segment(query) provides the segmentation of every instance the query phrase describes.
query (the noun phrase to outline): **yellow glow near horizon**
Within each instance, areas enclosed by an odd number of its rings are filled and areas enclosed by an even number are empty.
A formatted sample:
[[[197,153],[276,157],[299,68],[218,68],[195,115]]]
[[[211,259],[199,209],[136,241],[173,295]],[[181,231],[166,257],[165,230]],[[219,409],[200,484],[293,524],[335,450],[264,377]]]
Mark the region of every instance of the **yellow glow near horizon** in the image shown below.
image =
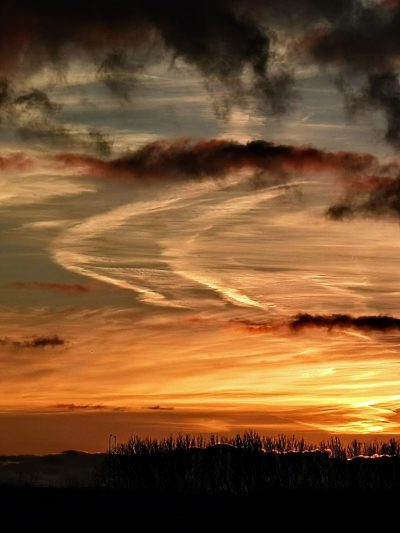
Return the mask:
[[[62,316],[50,318],[50,329],[56,329],[60,335],[71,340],[67,345],[56,351],[45,350],[39,359],[34,353],[11,351],[13,379],[3,386],[5,391],[0,400],[1,412],[11,411],[61,413],[73,409],[89,412],[142,412],[152,406],[160,406],[165,420],[178,416],[186,417],[189,429],[193,413],[204,414],[201,424],[205,431],[215,423],[214,430],[225,431],[239,427],[261,427],[267,432],[278,426],[281,432],[311,430],[332,433],[400,433],[400,420],[396,412],[399,406],[400,366],[391,354],[382,351],[379,337],[371,336],[360,344],[360,339],[337,332],[329,332],[329,344],[326,343],[326,332],[255,334],[212,325],[212,321],[204,320],[158,322],[154,320],[133,324],[128,314],[115,322],[109,313],[86,315],[84,328],[79,312],[74,319],[61,323]],[[12,372],[3,358],[2,371]],[[25,333],[28,337],[33,326],[25,325]],[[172,337],[175,348],[171,350]]]

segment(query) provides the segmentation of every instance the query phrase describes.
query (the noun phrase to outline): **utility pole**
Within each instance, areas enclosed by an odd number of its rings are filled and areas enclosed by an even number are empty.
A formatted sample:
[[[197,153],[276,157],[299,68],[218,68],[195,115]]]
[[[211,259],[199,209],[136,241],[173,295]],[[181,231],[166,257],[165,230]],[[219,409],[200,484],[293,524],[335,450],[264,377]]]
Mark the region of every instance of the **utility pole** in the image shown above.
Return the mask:
[[[109,454],[116,450],[117,446],[117,438],[115,434],[110,433],[108,439],[108,452]]]

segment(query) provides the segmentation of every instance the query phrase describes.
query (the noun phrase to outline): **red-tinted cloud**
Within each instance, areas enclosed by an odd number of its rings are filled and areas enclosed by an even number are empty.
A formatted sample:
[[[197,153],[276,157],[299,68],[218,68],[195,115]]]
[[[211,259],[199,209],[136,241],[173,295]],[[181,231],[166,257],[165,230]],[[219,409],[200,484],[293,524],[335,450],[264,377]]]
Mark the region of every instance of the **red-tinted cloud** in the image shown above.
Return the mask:
[[[0,171],[9,171],[16,170],[22,172],[30,171],[35,167],[36,163],[30,158],[24,154],[20,153],[16,153],[3,156],[0,156]]]
[[[228,140],[212,139],[195,141],[185,138],[170,141],[164,140],[151,143],[117,158],[108,159],[72,153],[61,153],[45,161],[33,160],[22,153],[0,156],[0,169],[26,171],[39,165],[49,170],[62,172],[66,170],[85,177],[100,177],[131,182],[157,181],[199,180],[209,178],[223,178],[231,172],[245,170],[261,180],[266,179],[281,183],[288,181],[299,174],[318,174],[329,173],[341,178],[345,191],[343,197],[327,210],[328,217],[337,220],[356,215],[387,216],[400,216],[400,166],[398,162],[381,163],[375,156],[365,153],[339,151],[335,152],[324,151],[310,146],[300,146],[282,145],[260,140],[243,143]],[[80,293],[90,290],[88,286],[33,282],[16,284],[17,286]]]
[[[80,174],[90,176],[101,176],[113,179],[141,180],[152,179],[196,179],[210,177],[222,177],[232,171],[246,169],[261,173],[269,172],[276,177],[285,178],[296,172],[310,173],[321,172],[332,172],[336,174],[353,176],[397,170],[397,165],[382,166],[374,156],[364,153],[323,151],[309,146],[300,146],[280,145],[261,140],[253,141],[243,144],[232,141],[213,139],[194,142],[186,138],[173,141],[160,141],[149,144],[120,158],[108,160],[74,154],[59,154],[54,160],[66,168],[75,167]]]
[[[189,139],[179,139],[172,141],[157,141],[119,158],[107,160],[76,154],[60,154],[55,157],[55,163],[63,168],[74,169],[80,175],[90,177],[104,177],[110,179],[137,182],[152,180],[196,180],[208,178],[221,178],[234,171],[247,170],[257,177],[264,178],[282,183],[291,179],[299,174],[329,173],[341,178],[345,191],[344,196],[327,210],[328,217],[337,220],[353,215],[392,216],[400,216],[400,166],[398,162],[382,163],[371,154],[345,151],[330,152],[307,146],[280,145],[261,140],[245,143],[216,139],[193,141]]]

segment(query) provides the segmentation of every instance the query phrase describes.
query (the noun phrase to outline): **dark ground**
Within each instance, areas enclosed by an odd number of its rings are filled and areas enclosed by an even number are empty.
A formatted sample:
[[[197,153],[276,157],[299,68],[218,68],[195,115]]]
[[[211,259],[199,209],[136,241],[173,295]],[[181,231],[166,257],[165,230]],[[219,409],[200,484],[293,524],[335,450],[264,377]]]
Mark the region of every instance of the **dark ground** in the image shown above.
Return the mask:
[[[378,525],[377,532],[390,525],[392,532],[398,528],[399,491],[361,491],[357,493],[349,491],[273,491],[249,497],[228,495],[200,496],[141,494],[129,491],[89,489],[9,488],[2,487],[0,491],[0,510],[3,524],[12,524],[2,531],[20,531],[24,528],[57,531],[61,529],[80,531],[84,528],[90,532],[100,528],[122,528],[126,531],[155,531],[160,528],[176,531],[191,531],[201,529],[208,532],[231,530],[236,531],[245,530],[264,531],[306,528],[305,531],[320,531],[338,529],[348,531],[350,524],[355,531],[371,531],[373,523]]]
[[[242,448],[228,444],[216,444],[203,448],[184,447],[173,442],[170,450],[160,450],[156,442],[135,440],[111,454],[89,454],[72,451],[43,456],[0,456],[0,533],[11,531],[86,531],[91,532],[113,530],[152,532],[202,531],[209,533],[224,531],[256,533],[278,529],[278,533],[312,531],[327,533],[331,531],[378,532],[390,527],[391,531],[397,530],[400,511],[400,444],[394,441],[372,452],[385,452],[384,455],[369,457],[358,455],[362,450],[354,440],[351,450],[338,446],[330,451],[265,452],[259,449],[257,438],[251,437]]]

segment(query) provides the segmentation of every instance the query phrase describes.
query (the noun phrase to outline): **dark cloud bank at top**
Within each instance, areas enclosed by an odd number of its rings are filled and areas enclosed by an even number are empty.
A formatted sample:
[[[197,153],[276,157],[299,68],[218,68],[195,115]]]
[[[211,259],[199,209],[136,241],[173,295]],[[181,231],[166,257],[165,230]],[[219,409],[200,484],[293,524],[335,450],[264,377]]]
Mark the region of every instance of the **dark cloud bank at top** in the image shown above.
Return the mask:
[[[59,68],[65,66],[69,59],[84,54],[100,64],[99,73],[108,87],[123,98],[127,98],[129,91],[126,74],[130,69],[136,71],[136,62],[131,63],[120,50],[132,50],[139,57],[146,58],[152,47],[159,45],[171,53],[172,58],[181,58],[198,69],[209,83],[219,82],[237,98],[243,89],[239,81],[245,67],[249,67],[252,74],[252,90],[260,95],[273,111],[283,111],[286,106],[286,97],[290,92],[291,79],[287,72],[269,73],[270,49],[270,40],[263,21],[259,22],[250,6],[243,1],[207,0],[195,3],[155,0],[124,2],[111,2],[99,0],[95,3],[73,0],[54,3],[39,0],[35,2],[5,0],[0,7],[0,70],[4,77],[16,77],[20,71],[36,69],[46,64],[52,64]]]
[[[400,146],[400,91],[396,73],[400,52],[400,3],[387,1],[335,0],[326,3],[319,0],[205,0],[198,2],[151,0],[81,2],[77,0],[43,1],[4,0],[0,7],[0,76],[12,78],[49,64],[59,68],[66,67],[70,58],[84,55],[99,65],[99,77],[119,99],[128,100],[137,72],[156,48],[166,50],[172,59],[181,58],[194,67],[203,75],[211,93],[216,93],[215,84],[222,86],[228,95],[217,106],[220,110],[243,96],[248,90],[241,81],[244,70],[250,73],[250,92],[267,111],[284,112],[291,104],[293,83],[292,74],[298,65],[310,63],[333,67],[341,80],[340,85],[353,112],[375,107],[381,109],[387,118],[386,139],[396,147]],[[279,55],[275,53],[276,42],[284,52]],[[358,85],[354,91],[350,86],[355,79]]]
[[[363,2],[354,0],[350,2],[340,18],[327,27],[310,30],[304,40],[304,47],[312,58],[319,64],[336,68],[339,76],[339,88],[343,91],[350,116],[373,109],[379,109],[384,113],[387,123],[385,139],[396,148],[400,148],[400,86],[398,78],[398,70],[400,55],[400,3],[396,1],[380,1]]]
[[[43,1],[4,0],[0,7],[0,108],[0,120],[16,129],[17,135],[28,141],[73,149],[76,136],[57,121],[58,107],[45,94],[33,88],[15,89],[23,77],[45,66],[64,69],[72,58],[86,57],[97,65],[99,78],[120,100],[127,100],[136,83],[136,74],[156,50],[167,56],[167,63],[179,58],[198,69],[211,93],[221,85],[227,95],[227,103],[240,100],[247,91],[270,112],[283,112],[290,106],[293,94],[293,74],[299,65],[315,64],[333,70],[350,116],[378,108],[387,118],[386,140],[396,148],[400,147],[400,86],[397,73],[400,56],[400,3],[393,1],[334,0],[330,2],[315,0],[206,0],[199,3],[155,0],[79,2],[75,0],[55,2]],[[311,149],[283,147],[257,142],[245,147],[212,142],[189,148],[162,144],[146,146],[134,154],[106,161],[81,158],[80,163],[98,174],[119,177],[171,176],[176,170],[180,176],[223,175],[230,170],[249,166],[259,171],[272,170],[281,177],[307,164],[327,166],[340,173],[354,176],[345,196],[327,211],[329,218],[340,219],[356,214],[398,216],[400,212],[398,171],[385,173],[372,159],[362,156],[365,163],[361,172],[349,167],[360,164],[360,156],[321,155]],[[98,130],[86,132],[76,148],[110,154],[109,143]],[[250,84],[243,83],[243,72],[249,75]],[[283,51],[277,60],[276,42]]]

